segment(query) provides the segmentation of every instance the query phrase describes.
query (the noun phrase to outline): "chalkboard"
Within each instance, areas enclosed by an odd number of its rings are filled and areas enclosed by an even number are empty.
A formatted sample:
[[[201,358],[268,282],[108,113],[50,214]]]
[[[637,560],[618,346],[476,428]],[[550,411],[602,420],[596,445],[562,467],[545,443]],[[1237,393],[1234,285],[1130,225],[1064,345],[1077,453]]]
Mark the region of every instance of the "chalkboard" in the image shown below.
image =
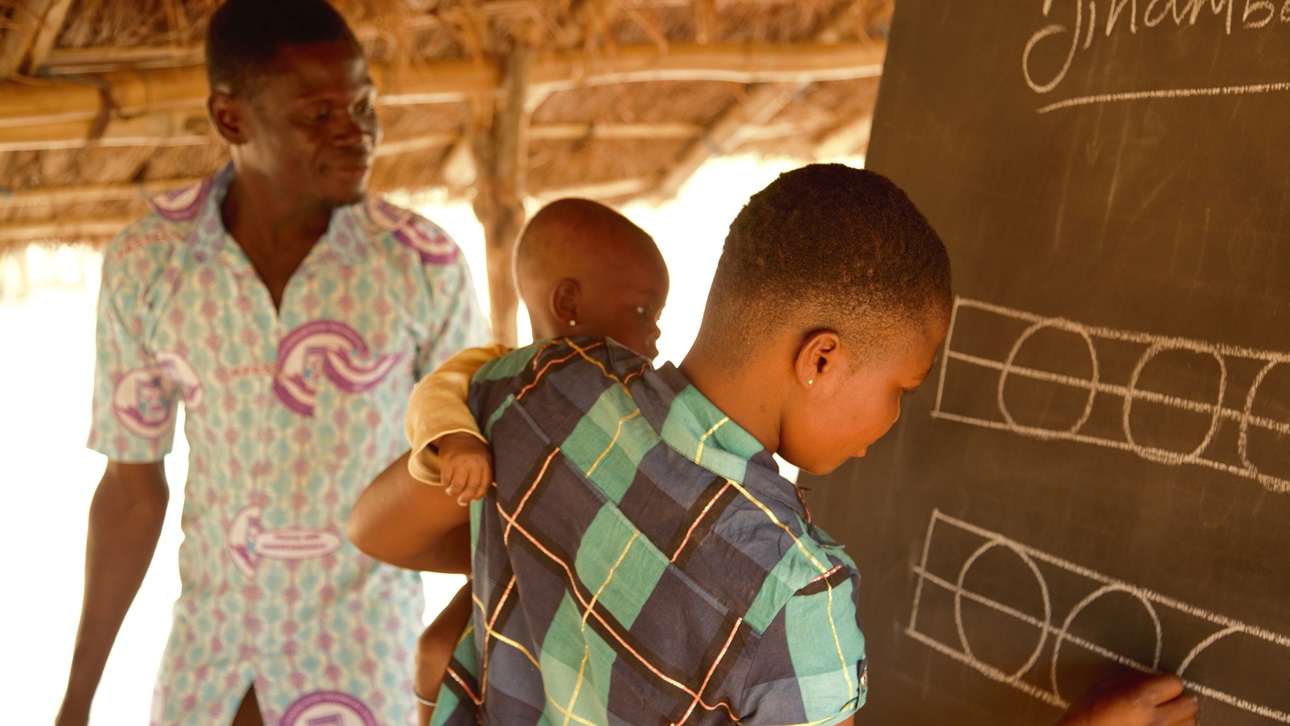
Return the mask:
[[[951,249],[957,299],[948,339],[931,375],[886,439],[827,478],[801,477],[818,523],[845,544],[862,569],[861,611],[871,659],[871,698],[859,724],[1046,724],[1098,677],[1124,666],[1179,672],[1202,701],[1202,724],[1290,724],[1290,159],[1290,2],[1246,0],[1016,0],[993,2],[897,0],[867,164],[906,188]]]

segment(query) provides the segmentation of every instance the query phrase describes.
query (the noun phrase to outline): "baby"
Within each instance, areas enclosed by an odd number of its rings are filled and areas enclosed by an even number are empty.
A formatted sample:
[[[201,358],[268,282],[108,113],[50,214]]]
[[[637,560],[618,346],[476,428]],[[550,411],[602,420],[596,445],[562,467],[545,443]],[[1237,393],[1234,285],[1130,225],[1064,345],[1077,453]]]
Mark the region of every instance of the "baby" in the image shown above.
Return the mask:
[[[590,334],[609,338],[652,360],[657,354],[658,318],[667,299],[669,280],[666,265],[652,238],[621,214],[601,204],[583,199],[560,199],[538,210],[521,235],[516,252],[516,278],[521,296],[529,312],[534,340]],[[472,375],[485,363],[510,351],[503,345],[464,350],[417,384],[410,398],[406,424],[410,447],[406,471],[418,481],[442,487],[461,506],[483,496],[493,480],[491,452],[465,402]],[[462,526],[451,547],[440,548],[465,557],[448,566],[442,563],[454,555],[447,552],[427,553],[428,559],[407,556],[381,540],[404,536],[392,509],[400,509],[390,493],[392,508],[377,512],[397,473],[387,469],[356,503],[348,528],[351,539],[369,554],[392,564],[419,569],[468,572],[469,526]],[[421,723],[428,725],[448,660],[471,616],[470,585],[462,589],[420,637],[417,649],[416,695]],[[439,501],[432,516],[460,516],[443,510],[445,501]],[[404,485],[402,492],[415,493]]]

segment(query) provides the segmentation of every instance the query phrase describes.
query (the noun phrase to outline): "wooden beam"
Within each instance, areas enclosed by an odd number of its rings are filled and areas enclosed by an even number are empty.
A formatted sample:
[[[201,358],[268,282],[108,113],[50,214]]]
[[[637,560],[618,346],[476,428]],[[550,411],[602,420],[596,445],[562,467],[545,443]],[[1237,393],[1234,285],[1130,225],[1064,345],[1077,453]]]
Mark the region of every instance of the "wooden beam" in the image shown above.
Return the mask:
[[[744,83],[785,81],[800,82],[879,76],[885,45],[878,42],[859,43],[780,45],[776,46],[672,44],[664,55],[654,46],[624,46],[616,48],[612,59],[589,60],[580,50],[556,52],[532,64],[528,93],[544,93],[593,85],[653,81],[703,81],[720,80]],[[99,118],[106,90],[116,116],[125,117],[166,110],[194,110],[203,108],[208,92],[205,70],[199,66],[192,67],[111,72],[70,79],[43,79],[38,83],[0,82],[0,128],[72,122]],[[454,60],[402,67],[376,65],[371,71],[382,93],[380,103],[394,105],[458,102],[473,96],[493,94],[502,88],[502,60],[491,55],[482,61]]]
[[[17,73],[22,68],[42,24],[44,16],[51,0],[28,0],[28,2],[17,4],[8,20],[8,27],[0,37],[0,78],[7,78]]]
[[[693,143],[684,151],[671,168],[663,173],[650,196],[652,201],[657,204],[673,197],[684,183],[711,157],[723,155],[738,147],[749,135],[753,127],[763,125],[801,92],[809,84],[805,83],[758,85],[744,102],[735,104],[727,109],[698,140]]]
[[[20,71],[30,75],[36,74],[42,67],[64,25],[72,0],[51,0],[45,13],[40,27]]]
[[[25,3],[20,3],[10,18],[10,26],[0,39],[0,78],[7,78],[19,74],[32,74],[39,69],[52,48],[53,43],[63,26],[72,0],[29,0]]]
[[[213,142],[204,114],[188,111],[143,114],[129,118],[118,118],[110,120],[97,138],[90,138],[95,133],[96,121],[91,119],[27,126],[0,127],[0,152],[96,147],[147,146],[181,146],[202,145]]]
[[[703,163],[715,155],[723,155],[738,147],[746,138],[750,125],[764,125],[790,101],[804,91],[814,82],[828,79],[801,75],[789,83],[757,85],[743,102],[732,104],[716,119],[707,133],[683,152],[672,167],[661,175],[657,186],[651,197],[656,204],[672,197]],[[814,46],[821,48],[844,47],[850,45],[867,49],[876,68],[874,75],[880,75],[885,51],[885,43],[869,39],[856,45],[836,42],[841,29],[852,9],[846,6],[814,34]]]
[[[142,115],[109,121],[98,138],[90,139],[95,123],[92,119],[37,126],[0,127],[0,152],[98,147],[146,146],[159,147],[202,145],[215,142],[203,113],[181,111]],[[529,140],[676,139],[691,139],[699,136],[705,128],[696,124],[675,122],[607,124],[591,123],[562,123],[530,127]],[[441,131],[408,138],[382,140],[375,153],[379,158],[437,148],[455,143],[461,137],[456,131]],[[772,137],[785,135],[781,131],[766,132]],[[764,135],[759,129],[753,135]]]
[[[873,116],[864,116],[832,129],[818,144],[814,151],[815,159],[823,161],[866,152],[872,128]]]
[[[462,136],[454,131],[443,131],[424,134],[411,138],[382,141],[376,148],[375,156],[380,157],[394,156],[447,146],[456,142]]]
[[[588,183],[577,185],[547,189],[534,195],[537,200],[543,203],[566,197],[578,197],[594,199],[604,199],[637,195],[650,189],[655,183],[655,179],[651,177],[637,177],[609,181]]]
[[[476,194],[473,205],[477,216],[484,228],[492,330],[495,340],[511,346],[517,345],[518,337],[517,324],[518,296],[513,277],[514,250],[525,219],[525,166],[527,159],[528,92],[533,64],[532,48],[521,43],[509,53],[503,81],[504,94],[487,109],[480,107],[477,111],[472,132],[473,150],[477,166]]]
[[[604,124],[590,123],[571,123],[534,126],[529,129],[529,139],[534,140],[631,139],[687,139],[696,137],[703,131],[703,127],[696,124],[675,122]]]
[[[110,237],[115,235],[135,219],[124,217],[120,218],[75,221],[59,220],[48,220],[6,223],[0,223],[0,242],[21,242],[25,243],[50,241],[73,242]]]
[[[157,180],[134,184],[98,184],[62,187],[49,187],[21,190],[0,190],[0,208],[41,204],[64,204],[88,202],[116,201],[124,199],[145,199],[160,193],[199,182],[200,178],[174,178],[176,179]]]

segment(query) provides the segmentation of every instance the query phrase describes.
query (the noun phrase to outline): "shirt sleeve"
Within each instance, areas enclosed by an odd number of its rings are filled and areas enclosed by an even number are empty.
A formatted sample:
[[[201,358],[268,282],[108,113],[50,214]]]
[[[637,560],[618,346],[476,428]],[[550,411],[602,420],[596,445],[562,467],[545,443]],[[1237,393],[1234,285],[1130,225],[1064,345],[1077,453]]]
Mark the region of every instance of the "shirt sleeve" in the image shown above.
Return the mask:
[[[437,452],[430,446],[431,442],[448,433],[468,433],[487,443],[467,405],[470,382],[475,374],[485,363],[508,353],[509,349],[500,343],[481,347],[467,349],[455,355],[424,378],[415,386],[410,397],[405,427],[412,454],[409,459],[408,468],[413,477],[425,483],[437,485],[442,483]]]
[[[432,320],[426,331],[427,338],[419,343],[414,375],[420,380],[456,353],[466,348],[485,345],[491,341],[487,322],[479,307],[470,271],[464,256],[458,249],[450,262],[429,262],[423,265],[432,300],[431,314]]]
[[[840,565],[806,585],[791,597],[764,633],[745,682],[743,724],[833,724],[856,712],[865,702],[867,695],[867,667],[864,638],[858,624],[855,600],[858,573],[845,565]]]
[[[96,361],[93,387],[91,428],[87,446],[115,461],[131,463],[159,462],[172,448],[176,422],[178,391],[169,373],[149,348],[144,337],[149,313],[142,287],[147,279],[133,262],[133,254],[120,253],[127,240],[120,238],[105,252],[96,319]]]

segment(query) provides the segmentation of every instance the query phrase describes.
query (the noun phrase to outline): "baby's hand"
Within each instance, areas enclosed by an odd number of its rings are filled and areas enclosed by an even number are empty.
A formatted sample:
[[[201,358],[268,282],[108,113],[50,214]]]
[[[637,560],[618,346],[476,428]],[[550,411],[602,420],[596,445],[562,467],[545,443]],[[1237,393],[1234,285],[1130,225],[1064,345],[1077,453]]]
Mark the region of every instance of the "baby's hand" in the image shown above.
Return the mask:
[[[448,496],[457,496],[459,505],[465,506],[471,501],[483,497],[493,479],[491,451],[487,445],[474,436],[466,433],[449,433],[432,442],[438,448],[442,480]]]
[[[1069,709],[1059,722],[1057,726],[1195,726],[1198,706],[1195,696],[1185,693],[1181,679],[1171,674],[1145,675],[1135,671],[1095,684],[1086,695]]]

